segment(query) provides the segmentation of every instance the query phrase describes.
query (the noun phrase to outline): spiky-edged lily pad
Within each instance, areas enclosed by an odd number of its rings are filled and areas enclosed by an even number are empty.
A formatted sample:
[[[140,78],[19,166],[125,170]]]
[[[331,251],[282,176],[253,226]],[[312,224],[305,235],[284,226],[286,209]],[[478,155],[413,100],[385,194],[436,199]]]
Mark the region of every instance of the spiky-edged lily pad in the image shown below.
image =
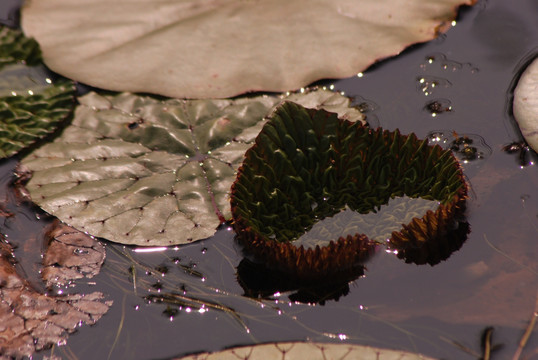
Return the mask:
[[[128,94],[106,97],[91,93],[81,98],[72,123],[53,143],[44,146],[21,161],[34,174],[27,186],[33,201],[49,212],[77,229],[117,242],[150,246],[179,244],[212,236],[221,222],[230,219],[229,191],[245,152],[250,146],[263,125],[265,117],[275,105],[283,101],[283,97],[273,96],[244,97],[233,100],[160,100]],[[350,99],[323,89],[302,94],[292,94],[285,98],[313,107],[329,109],[352,121],[362,120],[363,116],[358,110],[350,107]]]
[[[40,61],[41,59],[39,47],[33,39],[26,38],[20,31],[2,27],[0,33],[0,158],[9,157],[55,130],[58,126],[71,112],[74,105],[75,88],[72,82],[64,79],[53,81]]]
[[[336,274],[353,272],[360,262],[371,252],[373,244],[365,235],[358,232],[336,238],[327,245],[310,248],[295,245],[294,241],[317,222],[338,213],[346,207],[363,215],[376,210],[392,198],[405,196],[439,201],[436,211],[429,210],[423,217],[416,217],[399,232],[392,232],[391,244],[399,249],[402,257],[416,248],[444,246],[444,236],[454,225],[455,217],[463,211],[467,190],[460,165],[450,151],[428,145],[427,140],[418,140],[414,134],[402,135],[397,131],[372,130],[360,124],[338,119],[337,115],[323,110],[306,109],[297,104],[287,102],[276,109],[256,139],[255,144],[246,153],[233,186],[231,199],[234,224],[239,240],[248,251],[269,266],[286,271],[300,279],[307,281]],[[429,258],[421,259],[422,262],[430,262]]]
[[[329,343],[305,342],[281,342],[239,347],[237,347],[213,353],[201,353],[183,357],[176,360],[208,360],[231,359],[260,360],[270,359],[293,360],[301,360],[305,359],[316,360],[339,359],[386,360],[434,360],[433,358],[427,357],[419,354],[396,350],[385,349],[359,345],[342,343],[342,344]]]
[[[10,64],[21,63],[21,62],[29,66],[33,66],[41,63],[41,52],[39,46],[35,40],[27,37],[19,30],[10,28],[5,26],[0,26],[0,70],[5,66]]]
[[[527,68],[522,75],[514,91],[513,109],[514,115],[522,134],[529,145],[531,147],[538,153],[538,58],[536,58]]]
[[[29,1],[22,10],[22,27],[27,34],[36,38],[42,47],[46,64],[55,71],[67,77],[98,87],[117,91],[148,92],[174,97],[201,98],[229,97],[249,91],[283,91],[297,89],[321,78],[337,78],[355,75],[379,59],[395,55],[411,44],[431,40],[440,32],[449,28],[459,5],[471,5],[477,0],[436,0],[390,1],[364,0],[359,2],[348,0],[319,0],[209,1],[184,0],[178,1],[128,0],[120,1],[88,0]]]
[[[63,79],[53,81],[47,77],[43,69],[21,65],[8,65],[0,73],[0,158],[9,157],[56,130],[59,125],[70,115],[75,104],[75,87],[71,81]]]

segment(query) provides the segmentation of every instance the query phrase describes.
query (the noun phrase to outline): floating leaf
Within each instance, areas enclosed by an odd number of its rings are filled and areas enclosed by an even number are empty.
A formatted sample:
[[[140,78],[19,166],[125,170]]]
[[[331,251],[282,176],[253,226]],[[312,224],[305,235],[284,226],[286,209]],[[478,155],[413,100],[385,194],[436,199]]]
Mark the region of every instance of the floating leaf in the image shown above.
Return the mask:
[[[120,91],[147,92],[182,98],[215,98],[228,97],[249,91],[283,91],[297,89],[319,79],[349,77],[365,69],[377,60],[397,54],[410,44],[432,40],[439,32],[448,29],[459,5],[472,5],[476,0],[455,0],[375,1],[326,0],[313,2],[308,0],[232,1],[195,1],[189,0],[160,2],[135,0],[118,2],[87,0],[53,0],[49,1],[30,1],[22,10],[22,25],[25,32],[38,40],[42,48],[46,64],[55,71],[67,77],[101,88]]]
[[[23,63],[29,66],[33,66],[41,63],[41,52],[38,44],[34,39],[28,38],[19,30],[10,28],[5,26],[0,26],[0,70],[5,66],[10,64]]]
[[[514,91],[513,109],[514,115],[522,134],[529,145],[538,153],[538,57],[529,65],[522,75]]]
[[[72,82],[64,79],[60,79],[53,82],[46,75],[42,68],[30,68],[23,65],[9,65],[0,72],[0,116],[2,120],[0,124],[0,158],[9,157],[56,130],[59,125],[70,115],[75,104],[75,88]]]
[[[258,260],[270,268],[280,269],[305,282],[316,282],[321,278],[334,279],[334,275],[351,276],[361,269],[360,264],[372,251],[373,243],[360,231],[336,238],[327,245],[306,248],[295,241],[316,223],[339,212],[347,207],[363,215],[377,210],[392,198],[405,196],[439,201],[436,211],[428,210],[424,216],[417,216],[399,231],[392,231],[390,244],[399,250],[398,255],[408,261],[433,264],[445,258],[462,244],[457,240],[467,233],[468,228],[458,226],[456,218],[464,212],[467,189],[460,165],[449,150],[427,144],[427,140],[418,140],[414,134],[408,136],[395,132],[369,129],[361,124],[338,119],[337,115],[323,110],[306,109],[295,103],[286,102],[277,108],[256,139],[255,144],[247,152],[232,188],[231,201],[235,230],[246,251],[256,256]]]
[[[0,119],[0,158],[9,157],[54,131],[58,126],[71,112],[74,105],[75,88],[72,82],[64,79],[52,81],[46,69],[40,63],[40,51],[36,42],[32,39],[28,39],[18,30],[12,30],[3,26],[0,30]]]
[[[0,280],[2,284],[0,291],[1,302],[0,307],[0,355],[16,358],[31,357],[34,352],[66,341],[68,334],[75,332],[82,324],[93,324],[103,315],[107,312],[112,303],[109,301],[103,302],[104,295],[99,292],[84,295],[76,294],[71,294],[63,296],[49,296],[37,292],[23,279],[16,272],[13,264],[14,260],[10,247],[2,242],[0,246]]]
[[[33,200],[45,210],[79,230],[117,242],[150,246],[178,244],[210,237],[220,223],[230,218],[229,191],[245,152],[263,126],[263,119],[282,98],[275,96],[244,97],[233,100],[160,100],[128,94],[106,97],[91,93],[81,98],[72,123],[53,143],[45,145],[24,159],[21,163],[34,173],[27,186]],[[292,94],[287,98],[306,105],[338,111],[342,117],[355,121],[364,118],[358,110],[350,107],[350,99],[323,89],[302,94]]]
[[[213,353],[201,353],[183,357],[177,360],[208,360],[231,359],[257,360],[266,359],[299,360],[305,359],[318,360],[332,359],[395,360],[433,360],[435,359],[414,353],[352,344],[341,343],[343,344],[307,342],[281,342],[239,347],[237,347]]]

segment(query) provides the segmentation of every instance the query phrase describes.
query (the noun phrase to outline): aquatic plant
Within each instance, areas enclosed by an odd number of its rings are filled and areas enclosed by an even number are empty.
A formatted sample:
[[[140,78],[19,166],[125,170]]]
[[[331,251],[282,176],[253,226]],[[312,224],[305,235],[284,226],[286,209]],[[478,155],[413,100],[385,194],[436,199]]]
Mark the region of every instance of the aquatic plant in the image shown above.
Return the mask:
[[[380,59],[395,55],[411,44],[428,41],[450,28],[460,5],[473,5],[477,0],[393,0],[380,3],[374,0],[357,3],[344,0],[322,0],[314,2],[306,0],[239,1],[205,1],[194,4],[189,1],[175,1],[156,4],[153,0],[134,0],[115,2],[100,0],[85,1],[57,0],[52,2],[31,1],[22,8],[22,26],[27,35],[35,37],[42,47],[46,64],[53,70],[72,79],[108,90],[150,93],[182,98],[225,98],[251,91],[285,91],[294,90],[324,78],[341,78],[355,75]]]
[[[452,230],[461,228],[457,235],[466,235],[468,228],[458,226],[458,221],[465,208],[467,187],[459,164],[450,151],[428,145],[427,140],[419,140],[414,134],[403,135],[397,130],[371,129],[360,124],[339,119],[337,115],[323,110],[311,110],[287,101],[276,109],[256,139],[255,144],[247,151],[231,193],[232,214],[237,237],[245,250],[267,266],[285,271],[306,282],[316,281],[321,277],[331,278],[335,275],[350,276],[361,268],[361,264],[373,251],[376,243],[362,233],[353,233],[333,240],[328,245],[311,248],[295,245],[294,241],[319,221],[338,213],[346,207],[361,214],[372,212],[396,197],[422,198],[439,202],[438,208],[414,219],[390,237],[390,247],[398,250],[398,255],[408,261],[435,263],[447,255],[445,250],[461,246],[448,246],[445,242],[452,238]]]
[[[60,78],[53,80],[41,63],[41,55],[39,47],[35,41],[24,36],[20,30],[15,30],[0,26],[0,119],[0,158],[8,157],[13,155],[56,130],[69,116],[75,104],[75,87],[70,80]]]
[[[26,186],[33,201],[49,213],[79,230],[120,243],[147,246],[175,245],[206,238],[213,235],[220,223],[230,219],[229,191],[245,152],[249,148],[265,122],[265,117],[273,107],[285,100],[298,102],[308,107],[321,108],[337,112],[347,120],[363,122],[364,115],[350,104],[351,100],[343,95],[322,89],[279,96],[250,96],[233,99],[191,100],[159,99],[131,94],[101,95],[92,92],[80,98],[72,122],[55,140],[32,152],[22,160],[22,166],[33,173]]]

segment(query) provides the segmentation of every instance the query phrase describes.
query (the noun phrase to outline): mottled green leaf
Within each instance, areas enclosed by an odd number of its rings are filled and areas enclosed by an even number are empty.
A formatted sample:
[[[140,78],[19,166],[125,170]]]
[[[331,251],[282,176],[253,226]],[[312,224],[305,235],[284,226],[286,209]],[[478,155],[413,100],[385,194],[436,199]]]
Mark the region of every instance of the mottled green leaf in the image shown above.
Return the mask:
[[[538,153],[538,57],[527,68],[522,75],[514,91],[513,109],[515,118],[516,119],[522,134],[529,145],[531,147]]]
[[[297,89],[321,78],[340,78],[355,75],[380,59],[395,55],[411,44],[430,40],[449,27],[459,5],[471,5],[477,0],[393,0],[389,1],[367,0],[292,0],[237,1],[233,0],[178,0],[170,1],[136,0],[111,1],[101,0],[49,0],[45,1],[29,1],[22,11],[22,25],[25,32],[37,39],[42,48],[46,64],[55,71],[67,77],[98,87],[116,91],[149,92],[173,97],[202,98],[217,98],[234,96],[248,91],[284,91]]]
[[[363,118],[358,109],[350,108],[350,100],[342,95],[323,90],[283,96],[244,97],[233,100],[161,100],[124,93],[116,96],[103,96],[91,93],[79,99],[81,104],[76,110],[74,120],[54,142],[44,146],[21,161],[34,174],[27,186],[33,200],[45,210],[79,230],[117,242],[150,246],[179,244],[211,236],[221,222],[230,218],[229,191],[245,152],[252,144],[263,124],[263,120],[273,107],[287,98],[317,108],[326,108],[339,112],[342,117],[355,121]]]
[[[427,357],[419,354],[396,350],[385,349],[359,345],[343,343],[289,342],[281,342],[231,348],[223,351],[212,353],[201,353],[183,357],[177,360],[216,360],[233,359],[256,360],[276,359],[285,360],[301,360],[305,359],[314,360],[340,359],[381,360],[434,360],[433,358]]]

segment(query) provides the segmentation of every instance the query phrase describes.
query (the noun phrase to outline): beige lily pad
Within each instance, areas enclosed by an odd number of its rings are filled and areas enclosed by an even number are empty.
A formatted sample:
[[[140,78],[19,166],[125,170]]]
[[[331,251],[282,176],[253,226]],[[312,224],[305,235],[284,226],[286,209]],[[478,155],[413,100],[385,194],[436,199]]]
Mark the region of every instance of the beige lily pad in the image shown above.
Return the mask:
[[[531,147],[538,153],[538,58],[536,58],[527,68],[522,75],[514,91],[513,109],[514,115],[522,134],[529,145]]]
[[[176,360],[225,360],[229,359],[260,360],[272,359],[289,360],[301,360],[305,359],[314,360],[343,359],[378,360],[435,360],[431,358],[419,354],[396,350],[384,349],[366,346],[342,343],[338,344],[330,343],[282,342],[232,348],[220,352],[210,353],[201,353],[183,357]]]
[[[69,78],[101,88],[119,91],[147,92],[182,98],[216,98],[229,97],[249,91],[286,91],[300,88],[322,78],[339,78],[351,76],[365,69],[377,60],[398,54],[409,45],[430,40],[450,26],[459,5],[471,5],[477,0],[415,0],[411,1],[343,0],[275,0],[253,1],[221,0],[169,0],[165,1],[141,0],[107,1],[103,0],[49,0],[45,1],[28,1],[22,12],[22,26],[26,34],[35,38],[41,46],[45,63],[53,70]]]
[[[206,238],[213,235],[220,223],[231,218],[229,192],[245,152],[252,144],[265,122],[264,118],[277,105],[286,99],[313,108],[321,108],[338,113],[340,117],[352,121],[362,121],[364,116],[357,109],[350,106],[350,98],[324,89],[283,96],[267,96],[245,97],[232,100],[162,100],[125,93],[113,96],[103,96],[93,93],[80,98],[73,121],[55,141],[38,149],[22,160],[22,165],[34,174],[26,185],[32,200],[49,213],[77,229],[95,236],[126,244],[149,246],[175,245]]]

